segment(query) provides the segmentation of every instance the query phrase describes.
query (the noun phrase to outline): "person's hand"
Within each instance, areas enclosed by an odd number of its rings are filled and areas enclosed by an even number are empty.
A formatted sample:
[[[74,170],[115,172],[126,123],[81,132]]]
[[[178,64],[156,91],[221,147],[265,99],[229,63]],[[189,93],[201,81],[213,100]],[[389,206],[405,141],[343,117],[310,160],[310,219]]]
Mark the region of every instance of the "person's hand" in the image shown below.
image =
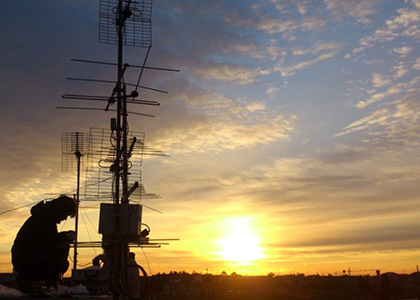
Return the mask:
[[[76,239],[76,232],[71,230],[64,233],[66,234],[66,235],[69,240],[70,243],[74,242]]]

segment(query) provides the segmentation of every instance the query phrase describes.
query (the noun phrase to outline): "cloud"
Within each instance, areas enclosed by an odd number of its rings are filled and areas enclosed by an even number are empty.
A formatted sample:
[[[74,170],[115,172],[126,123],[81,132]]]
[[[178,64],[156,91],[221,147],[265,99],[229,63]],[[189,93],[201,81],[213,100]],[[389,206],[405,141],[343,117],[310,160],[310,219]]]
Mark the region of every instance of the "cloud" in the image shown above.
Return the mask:
[[[271,86],[270,85],[267,89],[266,93],[270,95],[274,95],[276,92],[280,91],[280,88],[275,87]]]
[[[292,54],[295,56],[308,55],[306,54],[316,55],[322,52],[329,50],[339,50],[341,47],[340,43],[334,42],[323,42],[317,41],[312,47],[305,49],[300,49],[298,48],[292,49]]]
[[[403,62],[399,62],[399,64],[398,65],[393,67],[391,71],[393,73],[393,77],[394,79],[398,79],[402,77],[407,74],[410,70]]]
[[[403,57],[404,57],[414,49],[413,47],[404,46],[399,48],[394,48],[393,51],[399,54]]]
[[[223,52],[228,54],[231,53],[246,53],[252,58],[260,60],[264,60],[268,59],[272,60],[276,59],[279,55],[280,47],[276,46],[274,40],[271,40],[267,46],[259,45],[254,44],[256,43],[244,44],[231,44],[226,46],[223,50]]]
[[[262,102],[250,102],[243,99],[230,99],[218,94],[211,95],[201,94],[194,99],[190,93],[189,96],[190,113],[199,108],[199,111],[193,113],[196,117],[188,117],[188,122],[184,124],[182,122],[177,125],[172,118],[172,122],[170,133],[160,132],[160,136],[153,141],[162,149],[172,149],[171,153],[178,152],[186,154],[193,152],[217,152],[228,149],[248,148],[257,145],[264,145],[279,140],[288,139],[289,135],[293,130],[293,125],[295,117],[286,118],[273,111],[268,110]]]
[[[420,70],[420,57],[418,58],[417,59],[413,65],[412,68],[416,70]]]
[[[373,87],[378,88],[378,87],[382,87],[390,84],[391,82],[391,80],[382,75],[378,73],[374,73],[372,76],[372,83]]]
[[[358,54],[364,54],[366,50],[372,47],[376,44],[380,44],[393,41],[404,37],[416,39],[420,36],[420,6],[418,0],[405,1],[404,6],[396,11],[397,15],[390,18],[384,22],[382,28],[376,30],[371,34],[360,38],[359,45],[352,50],[350,54],[346,54],[344,58],[349,58]],[[411,46],[393,47],[393,52],[400,54],[403,58],[407,56],[408,53],[412,51]],[[349,6],[354,5],[350,2],[348,2]],[[373,3],[372,1],[366,1],[366,3],[370,2]],[[348,9],[351,10],[350,6]]]
[[[356,54],[359,53],[363,52],[365,49],[365,47],[356,47],[358,48],[354,48],[350,54],[347,54],[343,57],[347,59],[350,58]]]
[[[391,100],[393,99],[404,92],[413,92],[412,88],[413,89],[417,83],[419,79],[419,77],[415,78],[409,82],[405,83],[397,83],[388,88],[386,91],[382,92],[378,92],[371,95],[369,99],[363,101],[359,101],[356,105],[356,107],[362,109],[366,107],[375,103],[383,101],[386,99]],[[402,76],[403,74],[404,76],[405,69],[402,70]],[[401,74],[396,73],[398,74],[395,76],[401,75]],[[396,71],[398,72],[398,68]]]
[[[326,7],[330,12],[333,16],[339,20],[343,19],[345,16],[349,16],[352,18],[357,20],[357,22],[364,23],[370,22],[369,17],[377,12],[376,8],[377,2],[372,0],[350,1],[326,0],[325,3]]]
[[[378,110],[368,116],[358,120],[345,127],[343,132],[340,133],[335,135],[337,137],[352,133],[354,132],[366,130],[367,129],[374,125],[380,124],[386,122],[388,119],[389,111],[386,109],[381,109],[383,110]]]
[[[299,2],[283,3],[276,1],[268,1],[252,6],[252,15],[249,11],[245,17],[240,10],[233,12],[225,17],[225,21],[240,28],[253,28],[262,31],[264,31],[272,35],[277,33],[282,34],[284,38],[289,39],[297,32],[312,31],[317,30],[324,27],[326,23],[322,16],[322,5],[311,2],[305,3]]]
[[[297,71],[304,69],[317,63],[324,60],[329,59],[337,55],[338,51],[334,51],[332,52],[328,52],[320,55],[310,60],[297,63],[298,64],[287,66],[277,65],[272,69],[276,72],[280,72],[283,77],[287,77],[295,75]]]
[[[257,81],[257,77],[261,74],[260,70],[254,68],[235,65],[221,64],[209,66],[203,66],[192,71],[194,75],[201,77],[204,80],[210,80],[210,79],[222,81],[229,82],[240,85],[245,85]]]
[[[415,228],[411,225],[418,223],[416,204],[416,196],[420,190],[417,184],[417,158],[414,152],[402,151],[398,148],[389,149],[378,145],[352,145],[338,144],[330,149],[320,149],[311,155],[277,159],[271,163],[255,165],[246,170],[225,169],[221,172],[200,173],[200,190],[207,193],[203,186],[209,186],[208,195],[223,195],[223,204],[238,203],[237,199],[245,206],[252,209],[254,215],[264,214],[264,220],[258,222],[271,224],[266,234],[271,237],[271,242],[278,249],[296,248],[300,251],[308,249],[320,253],[324,250],[330,252],[363,251],[378,249],[384,251],[395,249],[398,241],[407,249],[416,247]],[[280,231],[283,225],[287,232]],[[394,239],[397,234],[400,239]],[[273,236],[279,237],[273,241]],[[324,229],[331,226],[331,230]]]
[[[418,113],[420,107],[418,85],[420,81],[420,77],[416,77],[408,86],[395,87],[396,91],[401,88],[401,92],[396,92],[394,100],[382,105],[367,116],[355,121],[344,128],[343,131],[335,135],[337,137],[353,133],[359,132],[363,133],[363,140],[371,143],[387,145],[387,147],[394,145],[415,146],[419,144],[418,139],[420,135],[420,120]]]
[[[292,48],[291,53],[294,56],[298,58],[303,61],[290,65],[289,64],[289,60],[286,61],[286,56],[283,56],[281,60],[273,67],[273,71],[281,73],[282,77],[287,77],[295,75],[297,71],[304,69],[316,64],[321,61],[332,58],[332,57],[336,56],[338,52],[341,47],[341,43],[331,42],[325,42],[319,41],[308,47],[304,48],[302,46],[298,47]]]
[[[418,0],[412,1],[407,1],[404,7],[397,10],[397,15],[386,21],[384,25],[381,29],[376,30],[372,35],[360,39],[360,45],[364,47],[371,47],[374,43],[378,42],[380,43],[394,40],[398,37],[409,37],[418,38],[420,35],[420,27],[419,23],[420,19],[420,5]]]
[[[200,268],[209,261],[219,268],[224,267],[210,252],[196,244],[215,250],[214,242],[223,234],[222,219],[233,215],[251,215],[268,251],[273,255],[264,262],[270,270],[275,263],[300,273],[296,266],[313,257],[326,257],[332,253],[347,262],[350,255],[368,256],[378,249],[389,255],[400,245],[408,249],[416,248],[415,230],[418,226],[418,199],[419,93],[420,77],[414,77],[420,65],[415,46],[418,39],[418,1],[407,1],[389,6],[376,1],[340,1],[272,0],[248,2],[214,1],[176,1],[162,0],[153,7],[153,47],[147,64],[151,66],[180,68],[177,74],[146,70],[141,84],[169,91],[169,95],[141,89],[141,98],[160,101],[160,108],[129,105],[135,111],[153,114],[156,118],[129,117],[130,131],[146,131],[146,144],[163,151],[171,157],[145,157],[143,183],[149,191],[156,191],[165,198],[143,200],[145,204],[165,212],[162,216],[145,209],[144,220],[153,227],[153,237],[180,237],[181,241],[162,248],[163,254],[150,254],[160,271]],[[3,159],[0,177],[4,187],[0,206],[3,210],[30,203],[64,192],[73,192],[75,185],[75,173],[61,173],[60,133],[72,131],[85,131],[89,126],[109,128],[109,119],[116,113],[60,111],[54,109],[64,92],[109,95],[113,86],[64,83],[66,75],[115,80],[115,68],[68,64],[71,57],[115,61],[115,46],[96,45],[97,25],[96,5],[89,4],[81,11],[79,5],[56,4],[53,9],[28,3],[10,5],[3,32],[9,42],[1,45],[4,54],[2,80],[8,83],[2,90],[2,137],[5,142],[0,151]],[[6,244],[29,213],[27,208],[2,216],[1,239]],[[346,80],[362,87],[356,91],[364,97],[351,98],[360,110],[346,105],[338,91]],[[145,50],[126,48],[123,56],[128,63],[140,64]],[[320,62],[334,64],[328,72],[309,73]],[[129,68],[125,82],[136,82],[139,73]],[[349,48],[345,58],[356,57],[352,60],[342,60],[344,46]],[[308,79],[318,75],[326,77],[317,80],[305,85]],[[10,27],[18,30],[9,37]],[[314,123],[322,118],[322,127]],[[395,13],[395,5],[403,7]],[[327,113],[321,103],[328,104]],[[335,74],[337,67],[344,72]],[[181,254],[186,260],[177,260]]]

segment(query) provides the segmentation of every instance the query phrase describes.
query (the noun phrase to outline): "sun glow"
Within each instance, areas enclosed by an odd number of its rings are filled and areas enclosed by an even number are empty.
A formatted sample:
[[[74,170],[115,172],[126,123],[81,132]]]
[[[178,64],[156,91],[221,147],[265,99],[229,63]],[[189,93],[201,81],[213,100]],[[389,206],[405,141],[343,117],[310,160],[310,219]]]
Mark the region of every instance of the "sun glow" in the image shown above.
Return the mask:
[[[250,218],[242,217],[234,217],[226,220],[226,235],[220,241],[221,250],[218,254],[226,261],[246,264],[265,257],[262,247],[260,245],[260,239],[255,233],[251,224]]]

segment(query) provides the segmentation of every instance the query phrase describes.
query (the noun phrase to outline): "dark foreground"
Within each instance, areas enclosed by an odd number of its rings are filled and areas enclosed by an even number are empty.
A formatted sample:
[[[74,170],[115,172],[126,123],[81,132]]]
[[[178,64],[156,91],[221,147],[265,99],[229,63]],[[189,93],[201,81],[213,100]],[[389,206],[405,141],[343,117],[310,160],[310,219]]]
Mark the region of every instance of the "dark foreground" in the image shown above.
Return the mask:
[[[172,272],[168,274],[158,274],[149,278],[149,288],[145,298],[149,300],[206,299],[247,299],[310,300],[406,300],[420,299],[420,273],[404,274],[387,273],[377,276],[304,276],[304,274],[279,276],[242,276],[234,274],[230,276],[205,274],[193,274]],[[16,288],[16,284],[10,279],[10,275],[0,274],[0,283],[5,286]],[[79,297],[75,295],[73,298],[87,298],[105,299],[110,297],[96,295]]]

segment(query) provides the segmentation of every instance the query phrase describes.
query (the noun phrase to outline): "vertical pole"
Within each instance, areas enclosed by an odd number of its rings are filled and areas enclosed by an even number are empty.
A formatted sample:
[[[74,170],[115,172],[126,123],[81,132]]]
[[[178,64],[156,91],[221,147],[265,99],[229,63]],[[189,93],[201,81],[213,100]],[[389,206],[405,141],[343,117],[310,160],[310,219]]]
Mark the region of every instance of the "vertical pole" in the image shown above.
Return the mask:
[[[77,268],[77,257],[78,253],[77,252],[78,232],[78,215],[80,199],[80,191],[79,193],[80,187],[80,172],[81,158],[82,154],[79,150],[79,132],[75,132],[76,138],[76,145],[75,154],[77,161],[77,179],[76,200],[76,207],[75,228],[75,232],[76,234],[74,244],[74,262],[73,269],[76,270]]]
[[[123,1],[119,0],[117,16],[118,32],[118,67],[117,67],[119,83],[116,87],[117,99],[117,134],[115,169],[115,194],[114,198],[116,221],[116,238],[121,239],[120,225],[121,215],[121,207],[120,207],[122,196],[127,192],[125,187],[127,174],[125,158],[126,160],[126,146],[124,143],[124,139],[126,139],[126,133],[127,127],[125,105],[126,107],[125,90],[124,81],[122,77],[123,73],[123,34],[125,23],[125,18],[123,10]],[[126,282],[125,278],[121,278],[121,273],[128,260],[128,243],[122,239],[117,241],[114,246],[111,254],[114,261],[112,273],[113,299],[119,299],[119,296],[122,296],[120,289],[126,289]],[[121,194],[121,186],[120,188],[121,179],[123,184]]]
[[[124,199],[124,200],[121,201],[125,203],[128,203],[128,197],[124,197],[127,195],[128,191],[128,152],[127,154],[128,148],[127,138],[128,134],[127,113],[127,109],[126,86],[124,82],[123,87],[123,95],[122,112],[122,116],[123,120],[122,121],[123,126],[122,135],[123,133],[122,140],[122,144],[123,154],[122,152],[123,158],[122,156],[123,164],[122,180],[123,186],[123,191],[122,195]]]

